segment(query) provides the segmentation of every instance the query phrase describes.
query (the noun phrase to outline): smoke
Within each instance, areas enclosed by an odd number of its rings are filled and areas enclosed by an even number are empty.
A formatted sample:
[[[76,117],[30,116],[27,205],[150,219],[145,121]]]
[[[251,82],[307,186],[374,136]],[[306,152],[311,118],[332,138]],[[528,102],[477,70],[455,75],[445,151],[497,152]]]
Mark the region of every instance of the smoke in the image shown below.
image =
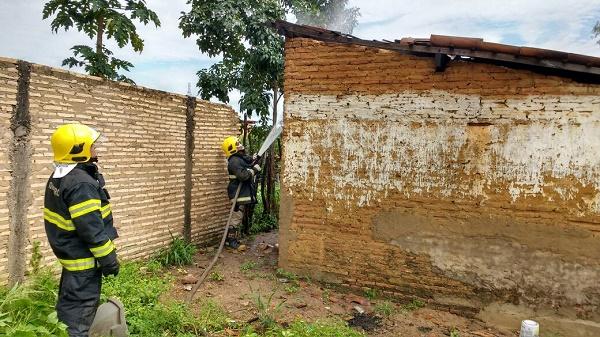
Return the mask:
[[[317,11],[303,11],[296,13],[297,21],[298,24],[309,25],[325,28],[331,30],[338,31],[350,35],[358,23],[358,18],[360,15],[360,11],[358,7],[347,8],[348,0],[323,0],[319,2]]]

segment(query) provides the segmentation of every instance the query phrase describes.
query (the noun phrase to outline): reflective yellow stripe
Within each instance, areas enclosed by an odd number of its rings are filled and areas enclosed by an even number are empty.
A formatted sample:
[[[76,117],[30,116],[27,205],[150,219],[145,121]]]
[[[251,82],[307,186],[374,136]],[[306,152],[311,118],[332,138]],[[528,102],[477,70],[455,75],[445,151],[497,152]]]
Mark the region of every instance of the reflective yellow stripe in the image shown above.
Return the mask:
[[[74,231],[75,229],[71,220],[63,218],[62,216],[56,213],[51,211],[47,208],[44,208],[44,219],[49,222],[56,225],[57,226],[62,229],[68,231]]]
[[[96,258],[100,258],[105,256],[111,253],[115,248],[113,242],[109,239],[106,243],[98,247],[90,248],[90,250]]]
[[[108,205],[102,206],[100,210],[102,214],[102,218],[104,219],[105,218],[109,215],[111,214],[111,208],[110,204],[106,204]]]
[[[233,180],[238,178],[234,175],[229,175],[229,179]]]
[[[247,201],[251,201],[251,197],[242,197],[237,199],[238,202]]]
[[[80,271],[94,268],[95,266],[95,260],[92,256],[88,258],[68,260],[64,259],[59,259],[59,261],[63,266],[66,269],[70,271]]]
[[[75,205],[69,207],[69,211],[71,215],[72,220],[73,219],[91,212],[96,210],[100,210],[101,205],[101,201],[98,199],[92,199],[85,201]]]

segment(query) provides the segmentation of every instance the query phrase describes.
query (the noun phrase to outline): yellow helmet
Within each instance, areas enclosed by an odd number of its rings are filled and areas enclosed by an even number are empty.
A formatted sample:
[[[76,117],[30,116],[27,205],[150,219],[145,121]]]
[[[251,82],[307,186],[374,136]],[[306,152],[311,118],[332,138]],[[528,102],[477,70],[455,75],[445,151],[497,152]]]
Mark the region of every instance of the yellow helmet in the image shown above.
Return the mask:
[[[225,139],[222,144],[222,149],[224,152],[227,158],[236,153],[241,145],[238,138],[234,136],[230,136]]]
[[[83,124],[65,124],[58,127],[52,135],[51,138],[51,145],[54,155],[54,161],[58,163],[67,163],[69,164],[89,161],[91,157],[91,148],[93,143],[100,137],[100,133],[93,129]]]

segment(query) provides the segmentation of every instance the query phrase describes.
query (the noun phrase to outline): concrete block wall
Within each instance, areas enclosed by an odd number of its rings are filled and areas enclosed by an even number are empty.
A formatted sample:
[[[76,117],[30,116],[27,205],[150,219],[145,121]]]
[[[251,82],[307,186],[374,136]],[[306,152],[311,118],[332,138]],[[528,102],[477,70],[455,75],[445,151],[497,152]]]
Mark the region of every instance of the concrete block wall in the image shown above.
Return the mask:
[[[58,125],[71,122],[80,122],[94,127],[106,136],[108,140],[99,147],[99,166],[105,177],[110,195],[115,223],[120,235],[116,242],[120,258],[127,260],[147,257],[170,243],[171,235],[182,236],[184,228],[184,198],[186,163],[186,113],[188,97],[104,80],[33,63],[31,67],[29,89],[29,111],[31,118],[31,129],[29,133],[29,147],[31,151],[27,208],[27,256],[22,257],[24,264],[28,261],[32,242],[40,241],[45,264],[56,264],[45,236],[43,221],[43,201],[45,185],[53,170],[49,138]],[[190,202],[195,207],[201,204],[201,211],[192,208],[191,229],[194,241],[199,244],[208,244],[219,236],[218,228],[224,226],[229,205],[226,194],[227,171],[218,141],[238,129],[237,114],[228,106],[192,99],[198,108],[195,116],[193,156],[211,158],[198,164],[191,163],[189,169],[193,178],[193,189]],[[15,105],[16,81],[15,60],[4,60],[0,65],[0,127],[2,131],[2,142],[9,144],[14,136],[4,129],[10,124],[12,110]],[[16,259],[0,245],[0,283],[6,283],[7,275],[4,271],[6,259]],[[5,181],[12,179],[3,167],[0,173],[0,202],[6,204]],[[11,235],[5,224],[8,214],[0,212],[0,235]],[[208,176],[212,183],[205,183]],[[5,156],[3,147],[0,157]]]
[[[286,89],[280,244],[280,266],[357,289],[376,288],[403,299],[420,298],[435,306],[514,328],[523,317],[539,318],[546,327],[569,332],[569,336],[596,336],[600,317],[600,139],[600,85],[579,83],[570,79],[482,63],[452,61],[444,72],[436,73],[433,58],[403,55],[398,52],[294,38],[286,41],[285,85]]]

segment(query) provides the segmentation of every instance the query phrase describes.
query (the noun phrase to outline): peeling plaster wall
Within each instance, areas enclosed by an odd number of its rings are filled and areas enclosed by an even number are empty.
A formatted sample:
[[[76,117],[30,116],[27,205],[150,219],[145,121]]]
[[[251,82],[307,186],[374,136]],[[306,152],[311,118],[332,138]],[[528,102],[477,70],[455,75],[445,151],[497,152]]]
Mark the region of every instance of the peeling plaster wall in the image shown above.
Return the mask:
[[[283,158],[280,266],[355,288],[375,287],[401,298],[423,298],[432,305],[492,321],[491,317],[506,317],[503,306],[509,304],[546,323],[569,321],[568,336],[594,336],[600,333],[600,236],[600,85],[579,83],[569,79],[491,65],[453,61],[444,73],[434,73],[433,60],[362,47],[332,44],[302,39],[288,39],[286,46],[286,86],[284,150]],[[512,327],[523,317],[512,317],[508,321]]]

